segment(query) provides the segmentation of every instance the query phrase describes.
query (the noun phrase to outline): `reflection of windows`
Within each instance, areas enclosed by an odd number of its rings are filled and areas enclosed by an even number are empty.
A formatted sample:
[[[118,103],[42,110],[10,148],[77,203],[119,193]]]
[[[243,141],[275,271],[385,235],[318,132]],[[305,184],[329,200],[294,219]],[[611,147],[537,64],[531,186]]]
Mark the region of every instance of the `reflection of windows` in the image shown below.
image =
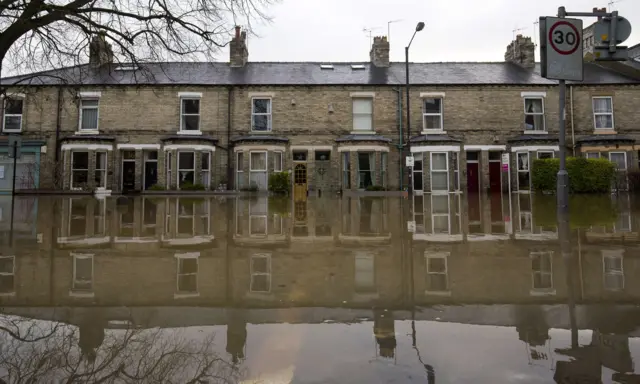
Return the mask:
[[[183,235],[189,237],[195,235],[195,203],[185,200],[181,201],[177,198],[176,205],[177,214],[176,221],[177,235]]]
[[[251,256],[250,265],[251,280],[250,285],[250,292],[262,292],[266,293],[270,292],[271,286],[271,254],[255,254]]]
[[[517,152],[517,165],[518,187],[518,191],[530,191],[529,160],[529,152]]]
[[[413,209],[414,221],[416,224],[416,233],[421,234],[425,234],[425,215],[424,200],[426,197],[422,195],[414,195],[414,202]]]
[[[143,204],[143,221],[142,236],[155,236],[156,232],[156,217],[158,208],[156,203],[152,200],[146,198],[142,200]]]
[[[249,232],[251,236],[266,236],[267,234],[268,201],[268,197],[259,197],[251,200],[249,206]]]
[[[15,292],[15,256],[0,256],[0,295],[5,294],[11,294]]]
[[[602,250],[603,267],[603,273],[604,287],[606,290],[619,291],[624,289],[623,250]]]
[[[70,213],[69,218],[68,232],[68,236],[75,236],[86,237],[87,233],[87,200],[83,199],[75,199],[71,198],[73,199],[69,199],[69,209]]]
[[[380,171],[381,185],[386,188],[387,186],[387,179],[386,181],[387,176],[388,158],[388,153],[382,151],[381,156],[381,167]]]
[[[375,281],[375,255],[364,252],[358,252],[357,250],[355,257],[355,291],[360,293],[375,292],[376,288]]]
[[[452,152],[452,161],[454,176],[454,191],[459,191],[460,189],[459,168],[459,160],[458,153],[456,152]],[[490,154],[491,156],[491,151]]]
[[[432,229],[433,234],[450,234],[450,218],[449,195],[431,195]]]
[[[135,209],[133,200],[129,200],[126,206],[126,210],[124,212],[120,211],[119,216],[119,236],[126,237],[132,237],[136,234],[134,233],[135,215]]]
[[[240,190],[244,187],[243,182],[243,177],[244,157],[244,153],[242,152],[237,152],[236,155],[236,190]]]
[[[98,199],[100,200],[95,200],[94,213],[94,236],[100,235],[101,236],[106,236],[106,200],[102,199]]]
[[[530,257],[532,261],[532,280],[533,290],[549,290],[553,289],[553,283],[552,260],[553,252],[547,251],[542,252],[530,252]]]
[[[73,259],[73,275],[72,290],[79,292],[93,292],[94,263],[94,259],[92,254],[80,254],[72,253],[71,255]]]
[[[96,187],[101,188],[106,188],[107,177],[107,152],[96,152],[95,178]]]
[[[374,174],[375,164],[375,153],[358,152],[358,189],[364,189],[375,184],[375,178]]]
[[[630,232],[632,228],[631,227],[631,212],[627,211],[623,211],[625,212],[619,212],[618,215],[616,222],[614,226],[614,232]]]
[[[532,224],[531,197],[530,195],[518,195],[518,201],[519,223],[520,227],[519,228],[520,232],[532,232]]]
[[[196,208],[199,218],[200,222],[200,226],[199,230],[201,234],[209,235],[211,230],[210,226],[210,202],[207,198],[196,204]]]
[[[351,188],[350,177],[350,152],[343,152],[342,155],[342,188],[345,189],[349,189]]]
[[[177,286],[177,295],[185,294],[189,295],[198,294],[198,286],[199,252],[194,252],[192,253],[176,254],[177,264],[176,276]]]
[[[383,233],[384,222],[386,218],[383,211],[383,205],[385,201],[382,199],[361,198],[358,200],[359,204],[359,211],[360,215],[359,220],[359,236],[375,236]]]
[[[448,277],[448,266],[447,264],[449,252],[431,253],[425,252],[426,266],[426,293],[449,292]]]
[[[172,177],[171,179],[172,171],[172,152],[166,152],[166,157],[165,162],[166,178],[166,186],[168,189],[171,185],[171,183]]]
[[[207,190],[210,188],[211,180],[211,152],[206,151],[201,153],[201,181]]]

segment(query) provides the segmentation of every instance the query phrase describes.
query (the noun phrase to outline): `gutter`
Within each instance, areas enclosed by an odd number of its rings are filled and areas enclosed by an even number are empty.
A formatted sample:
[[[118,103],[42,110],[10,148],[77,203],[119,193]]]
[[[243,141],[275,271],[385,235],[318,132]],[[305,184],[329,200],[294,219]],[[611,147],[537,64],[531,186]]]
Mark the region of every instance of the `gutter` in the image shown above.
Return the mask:
[[[233,150],[232,152],[231,144],[232,120],[231,121],[232,113],[232,104],[233,90],[233,86],[228,86],[227,112],[227,184],[227,190],[231,190],[231,182],[233,177],[232,158]]]
[[[398,88],[392,88],[393,91],[397,93],[397,106],[396,110],[398,131],[399,133],[399,143],[397,147],[401,154],[404,146],[403,143],[403,136],[402,113],[402,89]],[[401,191],[403,188],[403,181],[404,177],[403,173],[404,167],[401,160],[399,163],[399,182],[398,186]]]
[[[570,105],[571,130],[572,146],[572,154],[574,158],[576,155],[575,132],[574,129],[574,114],[573,93],[573,86],[569,84]]]

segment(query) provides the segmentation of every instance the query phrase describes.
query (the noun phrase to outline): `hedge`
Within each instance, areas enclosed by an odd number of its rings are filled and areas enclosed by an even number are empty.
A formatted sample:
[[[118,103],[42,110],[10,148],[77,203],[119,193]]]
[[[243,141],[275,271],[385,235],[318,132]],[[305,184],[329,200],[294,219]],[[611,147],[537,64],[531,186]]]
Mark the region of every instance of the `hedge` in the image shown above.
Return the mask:
[[[569,198],[569,219],[571,228],[587,228],[591,226],[609,226],[615,223],[617,218],[617,210],[610,196],[611,195],[574,195]],[[533,213],[533,221],[536,226],[553,226],[557,225],[557,200],[555,196],[543,195],[533,195],[532,209]]]
[[[269,191],[280,194],[289,194],[291,188],[290,173],[286,171],[280,172],[270,174],[268,182]]]
[[[614,164],[606,159],[597,159],[575,158],[567,158],[566,166],[569,176],[569,183],[570,193],[605,193],[610,191],[616,177],[616,172]],[[532,178],[532,185],[534,190],[539,191],[556,191],[556,179],[559,168],[559,159],[537,159],[533,161]]]

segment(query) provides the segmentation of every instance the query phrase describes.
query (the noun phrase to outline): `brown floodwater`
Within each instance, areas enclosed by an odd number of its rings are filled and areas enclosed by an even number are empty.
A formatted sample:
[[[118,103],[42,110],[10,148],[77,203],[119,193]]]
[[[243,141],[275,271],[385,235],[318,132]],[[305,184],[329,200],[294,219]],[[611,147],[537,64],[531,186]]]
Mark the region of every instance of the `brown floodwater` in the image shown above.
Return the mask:
[[[497,195],[446,195],[401,197],[331,197],[294,199],[261,197],[16,197],[12,213],[11,196],[0,196],[0,383],[573,383],[640,383],[640,369],[634,366],[640,358],[640,219],[640,198],[624,195],[571,197],[571,254],[560,253],[554,197],[529,194]]]

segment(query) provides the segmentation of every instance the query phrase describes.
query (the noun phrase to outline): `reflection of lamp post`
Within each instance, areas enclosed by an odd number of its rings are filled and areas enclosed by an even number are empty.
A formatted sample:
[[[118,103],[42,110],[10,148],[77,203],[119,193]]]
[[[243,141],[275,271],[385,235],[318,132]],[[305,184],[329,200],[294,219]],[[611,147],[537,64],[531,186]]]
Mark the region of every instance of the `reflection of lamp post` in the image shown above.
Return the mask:
[[[410,93],[409,86],[410,88],[409,69],[409,49],[412,42],[417,32],[418,32],[424,29],[425,23],[420,21],[416,26],[414,33],[408,44],[405,48],[405,59],[406,81],[406,111],[407,119],[406,117],[407,135],[407,146],[410,155],[411,124],[410,109]],[[409,184],[408,189],[410,193],[413,192],[412,172],[410,170],[409,175]]]

